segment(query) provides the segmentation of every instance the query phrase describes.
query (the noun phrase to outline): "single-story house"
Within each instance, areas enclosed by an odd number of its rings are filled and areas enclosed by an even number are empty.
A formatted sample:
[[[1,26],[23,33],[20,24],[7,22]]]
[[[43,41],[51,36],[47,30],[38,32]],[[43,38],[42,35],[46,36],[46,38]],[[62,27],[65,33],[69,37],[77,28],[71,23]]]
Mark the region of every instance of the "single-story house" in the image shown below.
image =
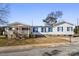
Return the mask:
[[[74,31],[75,25],[65,21],[61,21],[63,22],[60,22],[50,26],[33,26],[27,25],[20,23],[17,22],[9,24],[8,25],[6,29],[5,27],[5,31],[9,34],[13,34],[13,31],[15,31],[22,34],[23,33],[24,34],[25,33],[27,35],[31,34],[34,35],[44,35],[42,36],[47,35],[74,35]]]
[[[9,25],[5,28],[5,32],[8,36],[13,35],[13,33],[25,34],[26,36],[30,36],[28,35],[31,34],[31,26],[29,25],[24,24],[17,22],[13,22],[15,23],[7,24]]]
[[[33,35],[74,35],[74,31],[75,25],[72,24],[68,22],[64,21],[57,23],[51,26],[34,26],[32,27],[32,31]]]

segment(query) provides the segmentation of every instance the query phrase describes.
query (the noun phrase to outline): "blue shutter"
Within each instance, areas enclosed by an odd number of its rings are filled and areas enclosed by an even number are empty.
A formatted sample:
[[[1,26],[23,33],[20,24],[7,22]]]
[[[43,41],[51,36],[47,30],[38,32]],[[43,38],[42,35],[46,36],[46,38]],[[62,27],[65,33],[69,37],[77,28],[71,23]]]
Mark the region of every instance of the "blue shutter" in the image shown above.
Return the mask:
[[[38,27],[33,27],[33,32],[38,32]]]
[[[63,31],[63,26],[62,28],[62,33]]]
[[[33,27],[33,32],[35,32],[35,27]]]
[[[57,31],[59,31],[59,27],[57,27]]]

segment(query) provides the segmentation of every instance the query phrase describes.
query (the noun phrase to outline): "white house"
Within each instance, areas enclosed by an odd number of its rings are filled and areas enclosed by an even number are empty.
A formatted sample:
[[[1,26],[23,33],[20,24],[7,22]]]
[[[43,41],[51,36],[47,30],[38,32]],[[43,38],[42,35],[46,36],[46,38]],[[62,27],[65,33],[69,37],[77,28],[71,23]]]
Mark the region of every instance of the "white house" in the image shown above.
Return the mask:
[[[24,33],[27,35],[27,34],[31,34],[32,33],[34,35],[74,35],[74,31],[75,25],[72,24],[68,22],[64,21],[63,21],[61,22],[60,22],[50,26],[31,26],[19,23],[18,22],[10,24],[6,27],[8,27],[8,29],[6,28],[4,29],[8,30],[9,33],[13,33],[15,31],[21,33],[25,34]]]
[[[72,24],[68,22],[64,21],[60,22],[55,24],[56,25],[48,26],[33,26],[32,31],[33,34],[36,35],[73,35],[74,33],[74,31],[75,25]]]

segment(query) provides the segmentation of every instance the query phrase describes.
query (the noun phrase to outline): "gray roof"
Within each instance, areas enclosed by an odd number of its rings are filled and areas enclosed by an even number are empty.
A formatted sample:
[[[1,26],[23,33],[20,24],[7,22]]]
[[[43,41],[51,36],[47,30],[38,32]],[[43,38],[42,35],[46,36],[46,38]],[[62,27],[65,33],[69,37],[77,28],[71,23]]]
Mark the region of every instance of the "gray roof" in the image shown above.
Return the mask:
[[[24,24],[17,22],[15,22],[7,25],[10,27],[18,25],[24,25],[22,26],[26,27],[30,26],[31,27],[30,25]],[[64,21],[57,23],[53,25],[52,24],[52,27],[56,26],[66,23],[74,26],[75,25],[68,22]],[[32,26],[34,27],[51,27],[51,26]]]
[[[37,25],[35,26],[31,26],[34,27],[51,27],[53,26],[42,25],[38,25],[40,26]]]
[[[74,26],[74,24],[64,21],[60,22],[59,22],[55,24],[50,26],[32,26],[35,27],[51,27],[52,26],[52,27],[60,25],[66,23]]]
[[[31,25],[24,24],[17,22],[15,22],[7,25],[10,27],[20,25],[24,25],[22,26],[27,27]]]
[[[56,26],[66,23],[71,25],[75,25],[74,24],[64,21],[57,23],[54,25],[52,26]]]

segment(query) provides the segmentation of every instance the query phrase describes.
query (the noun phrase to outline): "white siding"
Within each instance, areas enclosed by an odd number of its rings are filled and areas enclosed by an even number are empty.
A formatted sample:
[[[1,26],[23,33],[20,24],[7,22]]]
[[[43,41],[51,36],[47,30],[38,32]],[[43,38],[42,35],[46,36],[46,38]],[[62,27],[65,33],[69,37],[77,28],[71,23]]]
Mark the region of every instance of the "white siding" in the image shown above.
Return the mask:
[[[63,23],[65,24],[58,25],[52,28],[53,29],[52,32],[48,32],[48,28],[46,27],[47,32],[41,32],[41,27],[38,27],[38,32],[33,32],[33,34],[39,35],[44,34],[57,35],[73,35],[74,34],[74,30],[72,31],[67,31],[67,27],[73,27],[73,30],[75,26],[73,25],[69,25],[71,24]],[[61,31],[57,31],[57,27],[63,27],[63,32]]]

